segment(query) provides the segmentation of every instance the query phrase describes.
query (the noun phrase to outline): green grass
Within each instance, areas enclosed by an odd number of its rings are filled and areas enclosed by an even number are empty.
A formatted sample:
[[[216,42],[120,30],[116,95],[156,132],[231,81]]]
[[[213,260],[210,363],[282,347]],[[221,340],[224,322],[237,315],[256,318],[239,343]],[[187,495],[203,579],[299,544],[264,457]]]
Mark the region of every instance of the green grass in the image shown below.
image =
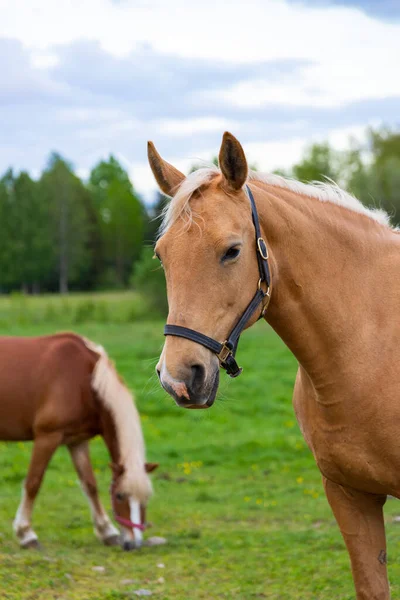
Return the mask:
[[[78,326],[77,330],[105,346],[136,396],[142,417],[149,459],[162,464],[154,476],[155,495],[149,507],[148,518],[154,525],[148,534],[167,537],[168,544],[131,553],[103,546],[94,538],[87,507],[65,449],[60,449],[51,463],[34,513],[34,526],[44,549],[40,551],[21,551],[13,536],[11,527],[30,453],[30,444],[0,444],[0,461],[2,481],[0,503],[0,597],[9,600],[123,600],[138,597],[133,593],[139,589],[150,590],[155,598],[184,600],[209,599],[249,599],[253,598],[319,600],[354,598],[347,553],[323,493],[318,471],[295,422],[291,401],[296,362],[277,337],[262,323],[244,334],[238,355],[245,372],[235,381],[222,376],[221,395],[211,410],[190,412],[177,408],[169,397],[161,391],[154,375],[154,366],[163,341],[160,323],[90,324]],[[400,594],[400,529],[391,519],[400,507],[395,500],[389,500],[386,507],[390,576],[394,598]],[[110,478],[107,455],[101,439],[92,442],[92,454],[104,502],[109,509],[108,490]],[[54,327],[14,325],[6,328],[6,334],[30,335],[53,331]],[[94,566],[104,566],[104,572],[93,571]]]
[[[38,325],[44,326],[50,324],[56,327],[75,327],[84,323],[95,322],[104,324],[113,323],[129,323],[149,317],[149,310],[140,294],[130,291],[82,293],[71,293],[66,296],[51,294],[32,296],[16,293],[5,296],[0,296],[0,326],[3,331],[16,325],[23,327],[28,327]]]

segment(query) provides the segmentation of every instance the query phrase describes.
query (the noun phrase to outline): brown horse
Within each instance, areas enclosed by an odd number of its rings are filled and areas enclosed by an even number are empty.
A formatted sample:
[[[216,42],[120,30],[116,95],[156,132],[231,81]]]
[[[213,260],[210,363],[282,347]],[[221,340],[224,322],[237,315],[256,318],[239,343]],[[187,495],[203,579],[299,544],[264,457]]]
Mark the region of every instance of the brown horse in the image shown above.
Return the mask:
[[[121,544],[127,550],[140,546],[145,522],[145,506],[151,494],[151,485],[148,475],[157,465],[145,463],[145,449],[139,416],[130,393],[121,380],[103,348],[73,333],[67,333],[48,336],[27,338],[0,337],[0,439],[4,441],[34,440],[33,450],[27,476],[23,488],[22,499],[14,521],[14,530],[23,548],[38,546],[38,538],[31,525],[33,505],[48,464],[57,447],[63,444],[67,446],[90,506],[96,536],[107,545]],[[89,456],[88,440],[97,435],[102,435],[111,456],[113,478],[111,488],[112,503],[115,518],[120,524],[121,536],[110,520],[99,499],[96,482]]]
[[[219,361],[203,337],[196,341],[182,327],[189,328],[220,342],[225,340],[259,288],[263,291],[258,307],[247,321],[248,327],[262,314],[298,359],[299,365],[294,391],[294,406],[300,427],[321,471],[326,494],[349,551],[358,599],[387,600],[390,595],[386,569],[386,544],[382,509],[388,494],[400,498],[400,388],[399,384],[400,340],[400,238],[382,211],[369,210],[353,197],[332,185],[307,185],[277,176],[249,172],[243,148],[231,134],[225,133],[219,157],[220,169],[202,169],[187,177],[162,159],[149,142],[149,161],[157,182],[164,193],[173,197],[165,214],[156,252],[165,269],[169,306],[168,326],[179,326],[181,338],[170,328],[157,369],[162,384],[180,406],[205,408],[213,403],[218,385]],[[250,200],[254,198],[261,225],[260,242],[256,243]],[[260,270],[260,262],[269,261],[271,280],[268,294]],[[229,348],[220,345],[226,353],[220,359],[225,369]]]

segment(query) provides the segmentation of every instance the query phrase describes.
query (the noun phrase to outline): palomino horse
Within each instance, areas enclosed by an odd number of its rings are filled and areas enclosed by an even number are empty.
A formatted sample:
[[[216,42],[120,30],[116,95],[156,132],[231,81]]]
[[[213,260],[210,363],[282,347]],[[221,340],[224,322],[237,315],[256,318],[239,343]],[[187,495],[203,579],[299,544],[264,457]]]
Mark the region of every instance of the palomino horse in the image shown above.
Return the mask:
[[[22,499],[14,521],[14,530],[23,548],[38,546],[38,538],[31,525],[33,505],[48,464],[55,450],[63,443],[67,446],[90,506],[96,536],[107,545],[114,545],[120,541],[124,549],[129,550],[140,546],[145,525],[145,506],[151,494],[151,484],[147,473],[155,468],[157,464],[145,464],[145,449],[139,416],[130,393],[120,378],[103,348],[75,334],[67,333],[33,338],[0,337],[0,439],[4,441],[17,441],[34,440],[33,450],[27,476],[23,486]],[[112,478],[111,492],[114,515],[121,528],[121,536],[110,520],[99,499],[96,482],[89,456],[88,440],[99,434],[103,436],[112,460]]]
[[[219,361],[232,376],[240,373],[234,357],[239,332],[263,316],[295,355],[299,364],[293,399],[299,425],[322,473],[325,491],[349,551],[358,599],[388,599],[390,594],[386,569],[386,544],[382,509],[388,494],[400,498],[400,388],[399,384],[400,340],[400,238],[382,211],[371,211],[351,196],[333,185],[307,185],[277,176],[249,172],[242,146],[231,134],[225,133],[219,156],[220,169],[202,169],[186,177],[161,158],[149,142],[149,162],[162,192],[173,197],[166,212],[155,251],[165,269],[169,306],[167,336],[157,369],[162,385],[181,407],[205,408],[214,402],[219,380]]]

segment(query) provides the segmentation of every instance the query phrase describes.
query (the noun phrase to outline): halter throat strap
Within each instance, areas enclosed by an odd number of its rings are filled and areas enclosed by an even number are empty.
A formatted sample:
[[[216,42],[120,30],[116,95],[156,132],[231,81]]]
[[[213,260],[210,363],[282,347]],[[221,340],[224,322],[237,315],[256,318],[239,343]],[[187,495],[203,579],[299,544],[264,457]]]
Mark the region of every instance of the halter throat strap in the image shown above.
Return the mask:
[[[270,298],[270,290],[271,278],[268,257],[268,250],[265,242],[261,234],[261,231],[258,214],[253,195],[248,185],[246,185],[245,189],[251,205],[252,217],[255,231],[256,253],[259,270],[259,280],[257,286],[257,291],[240,318],[231,331],[227,339],[222,343],[201,333],[186,327],[174,325],[165,325],[164,330],[164,336],[170,335],[185,338],[202,345],[218,356],[221,368],[226,371],[229,376],[234,378],[241,374],[242,370],[237,363],[235,357],[239,339],[241,333],[256,310],[266,297]],[[268,303],[262,309],[260,317],[264,316]],[[262,287],[263,283],[267,286],[265,292]]]

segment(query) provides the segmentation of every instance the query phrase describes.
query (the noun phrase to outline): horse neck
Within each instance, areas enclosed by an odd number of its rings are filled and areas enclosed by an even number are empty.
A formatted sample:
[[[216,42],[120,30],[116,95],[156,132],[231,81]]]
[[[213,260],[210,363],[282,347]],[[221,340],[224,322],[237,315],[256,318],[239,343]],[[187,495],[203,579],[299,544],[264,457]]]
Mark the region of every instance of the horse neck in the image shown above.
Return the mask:
[[[102,426],[102,436],[104,440],[110,455],[111,460],[115,464],[120,464],[121,455],[116,428],[115,422],[109,410],[100,405],[99,408]]]
[[[353,338],[350,330],[361,332],[375,301],[370,294],[377,276],[376,258],[390,231],[373,220],[341,206],[311,198],[301,197],[295,193],[278,188],[256,183],[255,197],[259,210],[262,229],[270,249],[273,286],[271,300],[265,318],[291,350],[300,363],[314,380],[325,379],[333,365],[339,366],[346,358],[346,348]]]
[[[121,385],[119,389],[120,398],[124,403],[124,411],[117,416],[115,411],[111,412],[107,407],[100,406],[100,410],[102,426],[102,434],[109,451],[113,464],[121,468],[119,484],[123,486],[124,490],[141,503],[145,503],[151,493],[151,483],[144,468],[145,460],[144,444],[139,417],[131,395],[125,386]]]

